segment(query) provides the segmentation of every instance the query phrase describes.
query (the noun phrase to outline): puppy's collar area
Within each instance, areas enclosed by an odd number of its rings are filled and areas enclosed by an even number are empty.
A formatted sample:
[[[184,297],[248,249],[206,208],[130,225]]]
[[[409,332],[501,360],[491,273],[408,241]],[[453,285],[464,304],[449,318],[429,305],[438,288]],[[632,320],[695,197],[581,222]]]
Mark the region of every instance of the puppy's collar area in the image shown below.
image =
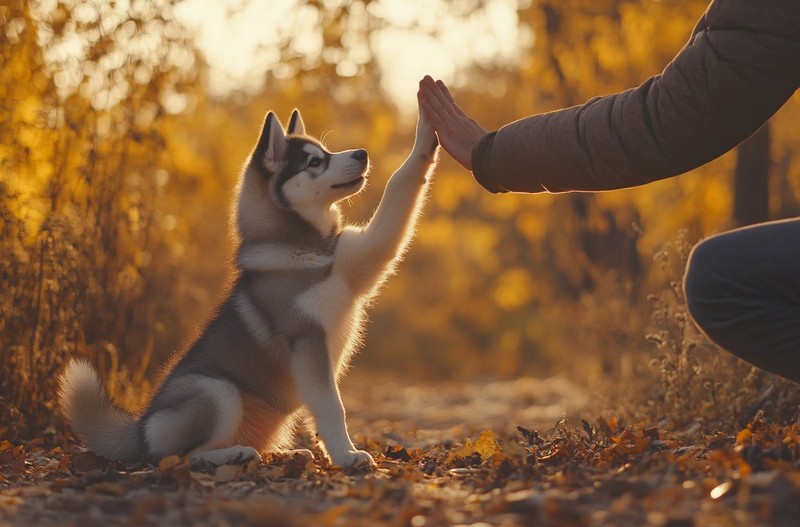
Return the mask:
[[[235,262],[240,269],[261,272],[320,269],[332,265],[333,261],[332,255],[309,251],[304,251],[298,248],[270,242],[248,244],[240,248]]]

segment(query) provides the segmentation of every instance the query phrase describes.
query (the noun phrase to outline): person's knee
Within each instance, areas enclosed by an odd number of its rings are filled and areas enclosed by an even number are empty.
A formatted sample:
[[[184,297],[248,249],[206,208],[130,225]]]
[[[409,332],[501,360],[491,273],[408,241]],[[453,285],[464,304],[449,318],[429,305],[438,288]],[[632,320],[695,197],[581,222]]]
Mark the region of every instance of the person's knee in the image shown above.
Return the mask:
[[[698,327],[707,337],[722,348],[753,364],[796,381],[800,382],[800,369],[797,365],[797,320],[793,306],[793,291],[800,283],[795,277],[797,259],[794,255],[798,245],[770,239],[771,231],[766,228],[734,231],[711,237],[696,245],[689,256],[683,285],[687,311]]]
[[[718,239],[710,238],[696,245],[691,252],[688,261],[683,283],[684,295],[687,309],[690,315],[701,328],[706,328],[717,313],[718,302],[724,294],[724,280],[719,269],[720,261],[718,247]]]

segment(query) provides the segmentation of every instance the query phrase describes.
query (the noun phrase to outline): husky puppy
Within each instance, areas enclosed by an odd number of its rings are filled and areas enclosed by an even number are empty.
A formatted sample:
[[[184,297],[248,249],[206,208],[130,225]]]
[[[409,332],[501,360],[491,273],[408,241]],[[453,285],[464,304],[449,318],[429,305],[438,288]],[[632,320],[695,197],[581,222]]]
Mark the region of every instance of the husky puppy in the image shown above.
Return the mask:
[[[388,182],[382,199],[371,220],[364,226],[343,226],[337,202],[356,194],[365,186],[369,159],[365,149],[329,152],[320,142],[306,135],[301,114],[295,109],[285,132],[273,112],[268,113],[258,140],[239,178],[234,206],[234,224],[238,242],[232,286],[211,315],[199,337],[175,361],[142,413],[133,415],[116,406],[109,399],[94,368],[82,360],[72,360],[61,377],[60,403],[67,420],[90,449],[110,459],[130,462],[153,461],[174,454],[221,464],[258,458],[262,451],[283,449],[291,441],[302,406],[309,410],[326,451],[334,465],[374,464],[370,454],[355,447],[348,433],[338,382],[360,340],[365,306],[391,272],[410,242],[436,160],[437,140],[430,121],[420,112],[413,151]]]

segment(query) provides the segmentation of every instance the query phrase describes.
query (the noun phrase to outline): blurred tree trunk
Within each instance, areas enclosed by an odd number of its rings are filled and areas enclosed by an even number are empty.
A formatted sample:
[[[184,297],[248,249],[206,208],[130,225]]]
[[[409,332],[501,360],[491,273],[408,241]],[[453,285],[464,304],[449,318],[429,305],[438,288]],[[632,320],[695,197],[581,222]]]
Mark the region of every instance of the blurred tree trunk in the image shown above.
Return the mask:
[[[791,149],[784,152],[780,159],[773,164],[774,168],[772,178],[777,181],[777,213],[773,219],[781,219],[792,218],[800,216],[800,202],[795,198],[791,180],[791,170],[795,154]]]
[[[770,132],[769,123],[765,123],[760,129],[737,148],[738,157],[734,173],[734,201],[733,218],[736,226],[742,226],[767,221],[769,217],[769,190],[770,154]]]

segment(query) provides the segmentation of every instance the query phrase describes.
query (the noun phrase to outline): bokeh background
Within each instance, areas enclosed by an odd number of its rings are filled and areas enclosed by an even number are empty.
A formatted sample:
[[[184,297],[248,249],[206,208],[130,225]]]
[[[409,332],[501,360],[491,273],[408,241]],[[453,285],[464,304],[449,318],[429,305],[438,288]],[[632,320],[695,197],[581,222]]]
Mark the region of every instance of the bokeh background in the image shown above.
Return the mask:
[[[343,208],[353,222],[368,219],[390,174],[401,163],[413,144],[417,82],[425,73],[448,82],[461,106],[489,130],[532,113],[546,112],[634,86],[660,71],[684,44],[706,5],[703,0],[323,0],[46,0],[25,2],[4,0],[0,5],[0,433],[7,435],[41,430],[54,422],[57,373],[71,355],[85,356],[98,366],[114,397],[129,408],[138,404],[170,353],[189,343],[224,287],[230,254],[228,210],[235,181],[268,109],[287,119],[292,108],[300,108],[310,131],[334,150],[366,147],[373,163],[370,187]],[[690,246],[703,237],[744,223],[800,215],[800,102],[796,95],[756,136],[735,151],[687,175],[635,189],[598,194],[490,195],[444,153],[425,213],[409,255],[372,308],[365,345],[354,364],[355,373],[402,382],[457,381],[559,375],[599,388],[611,400],[631,400],[635,385],[650,386],[643,403],[693,412],[720,411],[719,389],[734,378],[738,385],[731,412],[748,403],[741,386],[751,386],[750,398],[765,394],[763,376],[713,350],[688,323],[681,305],[680,278]]]

